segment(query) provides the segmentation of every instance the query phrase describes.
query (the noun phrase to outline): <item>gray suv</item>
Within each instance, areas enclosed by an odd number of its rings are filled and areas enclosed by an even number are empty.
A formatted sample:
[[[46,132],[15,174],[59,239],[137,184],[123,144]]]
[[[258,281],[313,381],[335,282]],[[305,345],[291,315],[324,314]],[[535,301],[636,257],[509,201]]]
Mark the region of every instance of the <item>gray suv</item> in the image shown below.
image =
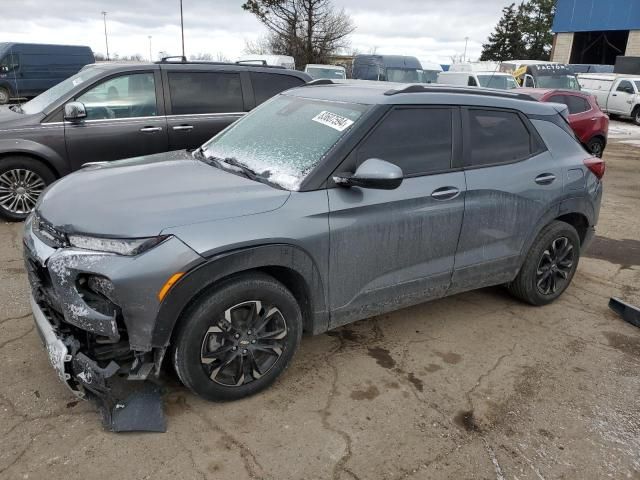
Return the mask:
[[[203,63],[163,61],[156,63],[104,63],[89,66],[25,104],[0,108],[0,217],[9,220],[23,220],[33,208],[39,196],[46,186],[88,162],[108,161],[174,150],[197,147],[250,110],[274,95],[290,88],[297,87],[312,79],[307,74],[278,67],[217,63]]]
[[[460,292],[493,285],[505,285],[517,297],[533,305],[545,305],[559,297],[574,277],[581,253],[593,236],[602,194],[603,161],[584,152],[562,115],[564,106],[538,102],[523,94],[476,89],[410,85],[337,85],[324,81],[277,95],[191,153],[162,154],[86,167],[51,185],[25,224],[24,251],[32,292],[31,306],[57,375],[78,395],[103,392],[116,372],[137,379],[158,375],[165,356],[186,386],[208,400],[233,400],[255,393],[270,385],[290,363],[303,333],[318,334],[350,322]]]

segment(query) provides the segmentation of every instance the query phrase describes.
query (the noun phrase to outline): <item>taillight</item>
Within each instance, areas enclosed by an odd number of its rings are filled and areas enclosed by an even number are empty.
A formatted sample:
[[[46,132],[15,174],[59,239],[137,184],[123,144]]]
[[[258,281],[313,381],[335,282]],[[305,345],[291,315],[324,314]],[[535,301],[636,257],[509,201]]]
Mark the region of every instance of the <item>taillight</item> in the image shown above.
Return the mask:
[[[603,159],[595,157],[591,157],[584,160],[585,167],[586,166],[599,180],[604,176],[606,167]]]

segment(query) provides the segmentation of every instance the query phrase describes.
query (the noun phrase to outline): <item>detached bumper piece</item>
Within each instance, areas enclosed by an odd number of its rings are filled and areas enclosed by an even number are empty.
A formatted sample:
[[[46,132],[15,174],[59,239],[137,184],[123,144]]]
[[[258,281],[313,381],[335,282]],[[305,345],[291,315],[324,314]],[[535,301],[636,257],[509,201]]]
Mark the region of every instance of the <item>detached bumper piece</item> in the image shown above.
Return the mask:
[[[166,432],[166,422],[163,411],[161,393],[159,388],[146,382],[138,382],[133,391],[131,382],[118,382],[121,366],[112,359],[104,368],[80,351],[81,343],[71,335],[58,333],[41,307],[32,296],[31,305],[38,332],[46,348],[51,363],[59,377],[77,397],[94,400],[102,411],[104,428],[114,432],[137,431]],[[123,402],[118,397],[127,397]]]
[[[635,326],[640,328],[640,308],[629,304],[615,297],[612,297],[609,302],[609,308],[619,315],[622,319],[631,324]]]

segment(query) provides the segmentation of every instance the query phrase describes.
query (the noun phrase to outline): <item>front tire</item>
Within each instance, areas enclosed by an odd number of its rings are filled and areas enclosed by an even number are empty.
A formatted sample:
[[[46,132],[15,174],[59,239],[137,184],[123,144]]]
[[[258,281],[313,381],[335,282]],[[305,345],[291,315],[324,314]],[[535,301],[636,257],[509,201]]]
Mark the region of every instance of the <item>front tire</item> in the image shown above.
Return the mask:
[[[46,187],[57,179],[49,168],[38,160],[28,157],[15,156],[0,159],[0,217],[10,221],[21,221],[25,219],[35,206],[38,199]]]
[[[515,280],[508,285],[509,291],[516,297],[535,306],[546,305],[556,300],[568,287],[576,271],[580,255],[580,239],[574,227],[564,222],[555,221],[544,227],[534,242]]]
[[[5,87],[0,87],[0,105],[4,105],[8,103],[9,103],[10,98],[10,94],[9,90]]]
[[[175,339],[173,354],[174,367],[182,383],[199,396],[212,401],[226,401],[239,399],[256,393],[270,386],[287,367],[299,345],[302,333],[302,317],[299,305],[290,291],[272,277],[258,272],[252,272],[229,279],[221,284],[190,307],[182,320]]]
[[[632,114],[632,118],[634,122],[636,125],[640,125],[640,106],[636,106]]]
[[[598,158],[602,158],[604,150],[605,144],[603,139],[598,137],[593,137],[587,144],[587,150]]]

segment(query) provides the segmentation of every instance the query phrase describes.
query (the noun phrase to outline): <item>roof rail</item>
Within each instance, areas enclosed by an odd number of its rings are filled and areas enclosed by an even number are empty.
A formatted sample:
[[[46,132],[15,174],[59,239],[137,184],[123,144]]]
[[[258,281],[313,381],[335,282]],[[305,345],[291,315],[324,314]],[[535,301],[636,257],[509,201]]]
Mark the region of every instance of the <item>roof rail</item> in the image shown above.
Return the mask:
[[[207,65],[217,65],[240,66],[251,66],[263,68],[278,69],[286,69],[286,67],[275,65],[261,64],[245,63],[245,61],[231,62],[223,62],[200,60],[187,60],[187,58],[183,56],[171,56],[167,57],[163,57],[160,61],[153,62],[156,64],[191,64],[198,65],[202,64]]]
[[[426,85],[414,84],[403,86],[404,87],[388,89],[384,94],[388,96],[406,93],[459,93],[483,96],[487,96],[507,98],[518,99],[528,101],[538,101],[528,94],[505,91],[475,87],[456,87],[448,85],[443,85],[439,86],[431,84]]]
[[[332,85],[337,83],[330,79],[320,78],[322,79],[316,79],[306,83],[306,86],[323,85]]]
[[[168,63],[173,59],[180,59],[180,62],[185,63],[187,63],[187,59],[186,56],[168,56],[166,57],[162,57],[159,63]]]

